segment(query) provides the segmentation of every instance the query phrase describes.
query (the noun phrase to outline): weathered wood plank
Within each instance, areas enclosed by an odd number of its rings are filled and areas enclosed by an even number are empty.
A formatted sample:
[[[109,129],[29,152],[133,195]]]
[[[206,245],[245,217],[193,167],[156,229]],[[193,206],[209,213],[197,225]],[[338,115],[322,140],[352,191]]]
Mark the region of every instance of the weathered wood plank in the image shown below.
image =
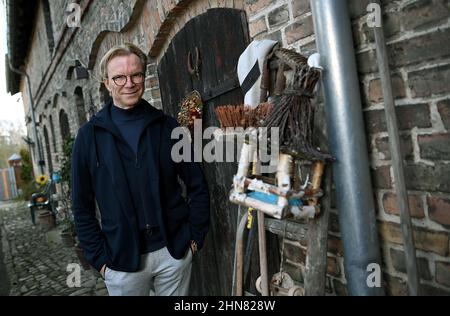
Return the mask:
[[[276,235],[283,237],[285,229],[285,225],[286,225],[286,238],[297,241],[305,241],[307,237],[307,231],[308,229],[306,224],[301,223],[288,220],[286,224],[285,224],[285,220],[281,220],[270,218],[265,218],[265,224],[266,230],[267,230]]]
[[[327,250],[328,228],[330,209],[330,194],[326,194],[321,200],[321,212],[320,216],[310,221],[308,225],[308,234],[307,232],[308,243],[305,270],[305,296],[321,296],[325,295],[326,270],[327,268]],[[331,165],[325,167],[326,168],[324,176],[325,192],[331,192]]]

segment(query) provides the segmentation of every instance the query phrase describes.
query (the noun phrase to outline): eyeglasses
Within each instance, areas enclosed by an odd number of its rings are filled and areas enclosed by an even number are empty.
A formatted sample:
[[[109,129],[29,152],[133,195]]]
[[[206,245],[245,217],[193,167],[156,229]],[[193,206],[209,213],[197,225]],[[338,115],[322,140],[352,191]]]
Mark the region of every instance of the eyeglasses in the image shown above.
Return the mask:
[[[145,78],[144,73],[137,73],[130,76],[120,75],[113,77],[112,79],[117,86],[125,86],[128,80],[128,78],[129,76],[132,82],[132,83],[137,84],[143,83]]]

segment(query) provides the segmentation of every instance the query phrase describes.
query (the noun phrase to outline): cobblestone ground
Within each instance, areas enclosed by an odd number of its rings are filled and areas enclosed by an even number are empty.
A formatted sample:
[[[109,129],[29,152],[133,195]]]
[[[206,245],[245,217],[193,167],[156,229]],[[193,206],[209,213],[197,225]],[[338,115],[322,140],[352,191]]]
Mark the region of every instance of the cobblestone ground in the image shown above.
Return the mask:
[[[74,270],[67,271],[68,265],[72,263],[79,264],[74,248],[65,246],[62,244],[58,228],[47,232],[39,224],[35,226],[31,223],[30,214],[25,202],[13,203],[0,202],[0,225],[2,240],[3,260],[9,282],[9,296],[55,296],[106,296],[107,292],[102,278],[91,270],[85,270],[80,266],[81,278],[80,287],[68,287],[67,280],[72,280]]]

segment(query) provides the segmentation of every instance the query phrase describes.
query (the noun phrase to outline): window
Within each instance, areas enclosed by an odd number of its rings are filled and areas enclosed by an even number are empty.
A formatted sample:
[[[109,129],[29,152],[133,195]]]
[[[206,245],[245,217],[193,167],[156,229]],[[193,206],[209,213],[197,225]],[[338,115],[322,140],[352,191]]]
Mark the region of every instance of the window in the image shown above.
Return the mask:
[[[49,48],[50,54],[51,55],[53,54],[54,46],[55,46],[54,42],[53,31],[53,27],[51,17],[51,13],[49,4],[48,0],[44,0],[42,1],[43,7],[44,19]]]

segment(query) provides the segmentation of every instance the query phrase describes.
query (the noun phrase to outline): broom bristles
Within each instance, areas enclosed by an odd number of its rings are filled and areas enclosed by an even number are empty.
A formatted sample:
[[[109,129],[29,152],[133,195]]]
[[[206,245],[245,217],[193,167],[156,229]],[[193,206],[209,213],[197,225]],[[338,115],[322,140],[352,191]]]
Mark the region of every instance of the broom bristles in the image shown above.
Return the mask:
[[[259,127],[263,120],[268,116],[271,111],[273,107],[271,103],[262,103],[255,108],[251,108],[251,107],[243,104],[239,105],[225,105],[215,108],[215,112],[218,119],[221,125],[222,129],[229,127],[241,127],[245,128],[250,127]]]

